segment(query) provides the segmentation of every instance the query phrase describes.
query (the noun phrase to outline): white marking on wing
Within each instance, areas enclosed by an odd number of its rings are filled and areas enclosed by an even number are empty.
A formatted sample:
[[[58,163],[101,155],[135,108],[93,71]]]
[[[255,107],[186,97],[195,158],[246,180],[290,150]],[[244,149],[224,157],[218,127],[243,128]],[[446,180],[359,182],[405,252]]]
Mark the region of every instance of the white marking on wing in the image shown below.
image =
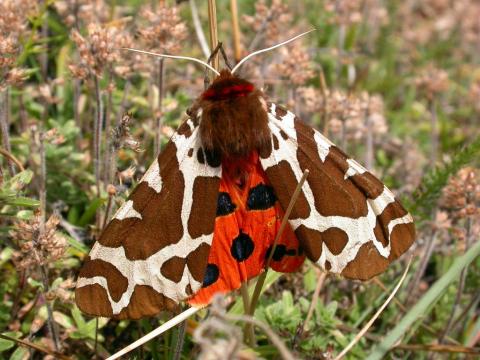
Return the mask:
[[[154,163],[152,164],[143,177],[140,182],[147,182],[149,187],[153,189],[158,193],[160,193],[162,186],[162,179],[161,179],[159,166],[158,159],[155,159]]]
[[[133,207],[133,200],[129,200],[124,203],[116,213],[114,217],[114,218],[119,220],[123,220],[127,218],[137,218],[142,219],[142,217],[140,213],[136,211]]]
[[[325,137],[315,130],[314,135],[314,139],[317,145],[319,156],[323,163],[325,160],[329,153],[329,149],[333,144]]]
[[[414,222],[412,217],[409,213],[404,216],[390,221],[388,225],[389,235],[390,236],[395,226],[401,224],[406,224]]]
[[[366,172],[367,170],[357,162],[355,160],[351,159],[347,159],[347,162],[349,166],[348,169],[345,174],[344,177],[345,180],[351,176],[357,175],[358,174],[362,174]]]

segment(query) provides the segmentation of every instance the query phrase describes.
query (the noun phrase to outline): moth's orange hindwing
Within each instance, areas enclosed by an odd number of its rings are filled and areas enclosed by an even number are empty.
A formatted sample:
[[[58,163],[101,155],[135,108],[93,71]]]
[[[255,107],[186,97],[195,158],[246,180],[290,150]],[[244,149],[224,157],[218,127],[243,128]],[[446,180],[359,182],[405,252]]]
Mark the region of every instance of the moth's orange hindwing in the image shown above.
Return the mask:
[[[156,314],[161,310],[174,308],[178,302],[186,299],[201,288],[212,240],[218,192],[221,173],[220,159],[213,154],[207,154],[202,148],[197,125],[189,118],[180,126],[163,151],[150,167],[125,203],[121,206],[94,245],[79,275],[76,291],[76,301],[80,309],[88,314],[122,319],[127,318],[135,319]]]
[[[397,258],[409,248],[415,239],[415,229],[412,217],[384,184],[354,160],[350,158],[320,133],[302,122],[292,113],[275,104],[269,104],[269,127],[271,131],[271,150],[261,155],[261,163],[283,207],[287,207],[291,196],[303,173],[307,168],[310,172],[289,218],[289,222],[308,258],[327,271],[340,274],[348,278],[366,280],[384,271],[390,262]]]
[[[272,249],[273,243],[279,230],[284,213],[264,172],[259,162],[257,152],[247,158],[235,161],[227,160],[223,163],[223,168],[215,223],[214,236],[208,262],[206,274],[202,289],[187,301],[193,305],[203,305],[208,304],[216,293],[228,293],[239,288],[243,282],[257,276],[264,271],[266,261]],[[277,272],[290,272],[297,271],[304,261],[305,257],[292,230],[287,225],[278,241],[270,265]],[[236,178],[233,174],[242,174]]]

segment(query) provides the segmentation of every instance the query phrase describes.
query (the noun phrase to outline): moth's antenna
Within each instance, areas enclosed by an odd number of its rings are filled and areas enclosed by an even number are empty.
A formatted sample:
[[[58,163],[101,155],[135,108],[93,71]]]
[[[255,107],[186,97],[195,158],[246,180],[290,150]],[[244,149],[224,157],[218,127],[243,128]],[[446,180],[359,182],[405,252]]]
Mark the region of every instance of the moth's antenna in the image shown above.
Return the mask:
[[[317,29],[312,29],[308,31],[307,31],[281,43],[275,45],[268,48],[262,49],[254,52],[248,55],[244,58],[232,69],[231,73],[234,74],[237,69],[242,65],[249,59],[254,56],[274,49],[289,43],[311,32],[316,30]]]
[[[163,54],[157,53],[141,50],[130,48],[121,48],[122,50],[126,50],[134,52],[141,53],[158,57],[177,59],[189,60],[203,65],[218,75],[220,75],[220,73],[207,63],[195,58],[183,56],[178,56]]]

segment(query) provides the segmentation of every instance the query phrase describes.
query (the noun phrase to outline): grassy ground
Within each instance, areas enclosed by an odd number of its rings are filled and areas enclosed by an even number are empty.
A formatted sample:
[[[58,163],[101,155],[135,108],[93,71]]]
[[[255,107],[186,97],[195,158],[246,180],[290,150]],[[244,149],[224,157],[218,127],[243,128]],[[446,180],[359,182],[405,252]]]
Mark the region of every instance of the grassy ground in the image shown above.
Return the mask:
[[[99,320],[96,336],[96,320],[82,315],[74,304],[73,289],[79,268],[104,223],[127,195],[185,115],[185,110],[203,89],[204,69],[185,61],[163,61],[118,50],[124,46],[206,59],[199,34],[208,32],[207,2],[197,1],[200,26],[195,28],[191,1],[102,1],[3,0],[0,4],[0,120],[2,135],[0,195],[0,333],[29,342],[27,347],[0,338],[0,359],[42,358],[45,354],[32,345],[84,360],[116,352],[172,316],[167,313],[139,321]],[[418,239],[409,253],[414,256],[408,276],[395,298],[345,358],[439,359],[476,358],[480,353],[480,172],[479,168],[480,142],[480,4],[477,0],[445,1],[441,0],[403,1],[388,0],[334,1],[239,1],[240,40],[234,41],[230,1],[217,0],[219,37],[233,62],[255,50],[277,43],[314,26],[317,30],[296,43],[251,60],[242,74],[263,88],[272,100],[286,105],[307,122],[316,126],[348,153],[371,169],[401,198],[416,220]],[[283,275],[271,272],[267,278],[267,289],[260,299],[254,318],[263,322],[300,358],[333,359],[357,334],[386,299],[406,267],[408,254],[377,278],[364,284],[324,275],[309,263],[299,273]],[[227,318],[218,315],[219,305],[210,314],[204,310],[187,322],[184,347],[177,346],[182,331],[176,328],[132,353],[138,359],[187,359],[232,351],[240,358],[279,358],[282,349],[262,330],[256,329],[253,351],[241,343],[242,324],[230,318],[243,313],[239,293],[228,296]]]

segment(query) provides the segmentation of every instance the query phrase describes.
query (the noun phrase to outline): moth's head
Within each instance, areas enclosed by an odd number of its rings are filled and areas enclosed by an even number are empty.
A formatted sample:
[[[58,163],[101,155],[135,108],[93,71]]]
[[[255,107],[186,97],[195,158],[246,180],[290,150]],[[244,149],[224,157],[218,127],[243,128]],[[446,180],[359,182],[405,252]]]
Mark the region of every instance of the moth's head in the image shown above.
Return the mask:
[[[205,101],[217,102],[234,100],[240,98],[244,98],[256,92],[255,86],[250,82],[234,75],[227,69],[223,69],[220,73],[214,80],[210,86],[201,94],[201,99]]]

